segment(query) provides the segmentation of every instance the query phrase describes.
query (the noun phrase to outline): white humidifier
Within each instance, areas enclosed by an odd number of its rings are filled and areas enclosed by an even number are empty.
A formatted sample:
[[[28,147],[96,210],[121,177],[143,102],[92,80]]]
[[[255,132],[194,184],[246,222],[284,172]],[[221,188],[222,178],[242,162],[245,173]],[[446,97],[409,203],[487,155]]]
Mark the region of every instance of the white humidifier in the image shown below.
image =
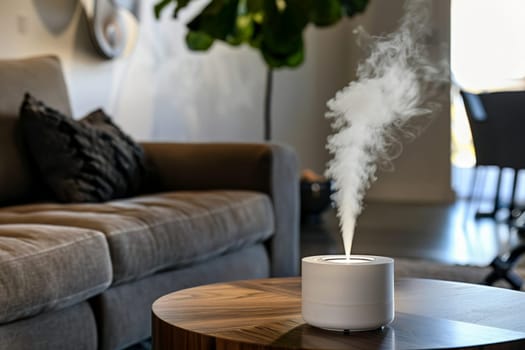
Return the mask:
[[[343,255],[308,256],[302,259],[302,315],[307,324],[325,329],[341,331],[361,331],[377,329],[390,323],[394,318],[394,260],[388,257],[357,255],[351,255],[349,259]]]

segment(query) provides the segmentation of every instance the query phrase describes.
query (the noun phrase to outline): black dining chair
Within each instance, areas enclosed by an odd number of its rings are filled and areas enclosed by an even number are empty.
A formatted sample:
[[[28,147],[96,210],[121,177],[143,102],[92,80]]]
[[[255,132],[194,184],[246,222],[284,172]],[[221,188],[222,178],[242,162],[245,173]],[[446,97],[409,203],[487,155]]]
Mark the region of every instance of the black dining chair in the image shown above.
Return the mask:
[[[474,183],[476,182],[479,168],[483,166],[495,166],[498,170],[496,193],[492,212],[477,212],[475,217],[495,217],[497,211],[505,206],[500,199],[501,175],[501,169],[508,168],[513,170],[513,182],[511,200],[508,206],[511,216],[517,217],[521,212],[515,210],[515,197],[519,171],[525,168],[525,157],[522,153],[525,149],[525,91],[511,91],[475,94],[461,90],[461,95],[463,99],[472,135],[476,157],[476,165]]]
[[[496,166],[498,170],[497,188],[493,211],[486,213],[476,212],[477,217],[489,216],[494,217],[496,213],[502,206],[500,199],[501,169],[509,168],[514,170],[514,174],[511,201],[509,205],[511,224],[521,232],[525,232],[525,213],[520,210],[515,210],[515,197],[519,171],[525,168],[525,158],[523,154],[525,149],[525,91],[510,91],[475,94],[462,90],[461,92],[470,126],[476,155],[476,174],[479,166]],[[491,262],[492,272],[485,278],[484,283],[490,286],[499,280],[505,280],[515,289],[519,290],[523,285],[523,280],[512,270],[525,253],[525,244],[520,244],[503,257],[497,257]]]

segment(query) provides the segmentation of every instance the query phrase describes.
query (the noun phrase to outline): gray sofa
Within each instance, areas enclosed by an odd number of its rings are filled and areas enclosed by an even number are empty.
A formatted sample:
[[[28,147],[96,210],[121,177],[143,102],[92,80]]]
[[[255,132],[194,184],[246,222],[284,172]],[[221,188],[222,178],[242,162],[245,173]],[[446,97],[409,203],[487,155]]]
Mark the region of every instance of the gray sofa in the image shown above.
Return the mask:
[[[31,166],[17,127],[18,110],[24,93],[28,91],[48,104],[66,113],[72,113],[59,59],[47,57],[0,61],[0,238],[0,349],[122,349],[150,337],[151,303],[162,295],[186,287],[228,280],[298,275],[298,173],[296,155],[287,147],[269,144],[199,144],[143,143],[147,157],[157,173],[157,185],[162,191],[104,203],[88,204],[64,204],[37,200],[41,185],[37,174]]]

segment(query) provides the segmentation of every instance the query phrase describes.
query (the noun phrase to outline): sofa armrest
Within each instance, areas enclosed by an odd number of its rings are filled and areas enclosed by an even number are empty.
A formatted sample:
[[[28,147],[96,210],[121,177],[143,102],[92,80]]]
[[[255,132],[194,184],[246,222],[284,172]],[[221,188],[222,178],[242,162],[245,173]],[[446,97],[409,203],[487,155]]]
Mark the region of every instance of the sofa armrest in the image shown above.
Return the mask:
[[[271,144],[209,143],[142,143],[148,162],[155,170],[159,189],[164,191],[229,189],[236,190],[251,190],[265,193],[269,195],[273,203],[275,223],[275,232],[268,244],[271,262],[271,274],[275,277],[298,275],[299,257],[299,182],[298,161],[295,153],[291,148],[281,145]]]

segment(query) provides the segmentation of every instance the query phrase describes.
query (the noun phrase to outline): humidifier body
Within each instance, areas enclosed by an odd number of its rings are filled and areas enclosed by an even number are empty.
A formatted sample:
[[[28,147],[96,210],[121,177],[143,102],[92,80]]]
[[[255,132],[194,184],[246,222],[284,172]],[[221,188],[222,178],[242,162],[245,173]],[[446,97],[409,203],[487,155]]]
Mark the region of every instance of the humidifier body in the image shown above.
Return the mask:
[[[394,260],[387,257],[356,255],[351,255],[349,260],[344,255],[308,256],[302,259],[302,314],[305,321],[310,325],[326,329],[345,331],[361,331],[377,329],[390,323],[394,318]]]

